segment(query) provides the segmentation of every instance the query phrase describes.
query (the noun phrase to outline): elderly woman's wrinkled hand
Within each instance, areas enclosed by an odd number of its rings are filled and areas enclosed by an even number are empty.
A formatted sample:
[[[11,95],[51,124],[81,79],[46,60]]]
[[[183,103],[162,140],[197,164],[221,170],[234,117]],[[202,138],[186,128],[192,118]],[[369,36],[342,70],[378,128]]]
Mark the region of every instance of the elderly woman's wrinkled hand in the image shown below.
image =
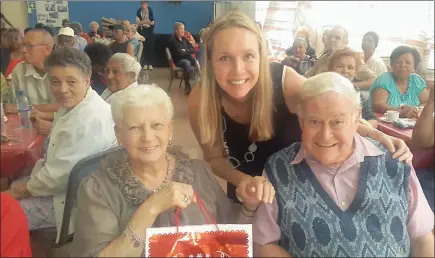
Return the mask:
[[[419,114],[418,112],[418,108],[413,106],[404,105],[400,107],[400,117],[411,118],[417,118]]]
[[[158,215],[159,214],[169,209],[174,208],[179,208],[183,209],[187,208],[187,206],[193,202],[196,202],[196,198],[195,198],[193,189],[191,185],[175,182],[171,182],[167,187],[160,191],[152,195],[149,200],[153,205],[156,209]]]
[[[238,198],[245,206],[250,207],[254,207],[254,210],[261,202],[268,203],[272,203],[274,199],[275,195],[275,190],[271,183],[264,177],[260,176],[250,177],[242,181],[238,186],[236,190],[236,195],[237,193]]]
[[[392,153],[393,153],[392,157],[399,160],[399,161],[404,162],[412,165],[412,161],[413,155],[411,151],[404,141],[401,139],[390,136],[384,134],[380,140],[378,141],[381,143]]]

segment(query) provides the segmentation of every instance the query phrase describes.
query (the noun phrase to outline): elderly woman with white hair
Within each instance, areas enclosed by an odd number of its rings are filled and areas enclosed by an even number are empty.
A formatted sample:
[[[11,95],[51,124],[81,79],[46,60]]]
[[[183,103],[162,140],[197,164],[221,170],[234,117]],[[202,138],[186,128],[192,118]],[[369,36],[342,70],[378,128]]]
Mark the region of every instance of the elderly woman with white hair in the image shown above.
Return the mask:
[[[431,231],[434,225],[434,215],[428,204],[412,166],[396,161],[390,152],[377,143],[357,134],[357,129],[361,112],[360,99],[351,82],[339,74],[327,72],[308,79],[303,85],[301,91],[298,115],[302,132],[302,142],[293,144],[271,156],[265,167],[265,174],[276,189],[276,200],[271,204],[261,204],[253,222],[253,229],[256,254],[260,256],[301,257],[317,256],[322,257],[344,256],[357,257],[434,257],[434,237]]]
[[[15,181],[8,192],[16,199],[18,199],[28,219],[30,230],[54,227],[60,228],[62,222],[68,179],[72,168],[82,159],[110,148],[117,145],[115,134],[112,129],[114,125],[111,115],[110,106],[102,100],[98,94],[90,87],[91,63],[87,55],[78,49],[65,47],[60,47],[52,52],[45,61],[45,67],[48,73],[50,84],[50,90],[60,107],[55,116],[48,144],[48,148],[43,158],[36,163],[29,177]],[[70,229],[75,228],[71,225]]]
[[[115,53],[109,60],[105,68],[105,81],[108,88],[100,95],[104,100],[110,104],[112,94],[116,93],[129,87],[134,87],[138,85],[137,81],[141,72],[141,66],[139,62],[137,62],[135,58],[125,53]]]
[[[181,208],[180,217],[180,225],[199,225],[207,223],[198,206],[190,203],[196,202],[196,197],[200,198],[217,223],[249,222],[261,201],[270,203],[274,195],[274,190],[268,182],[260,177],[249,179],[239,186],[238,191],[247,194],[241,205],[234,203],[228,199],[205,161],[193,160],[179,150],[171,148],[173,129],[172,120],[174,111],[170,98],[163,89],[154,85],[137,85],[114,94],[112,102],[112,114],[115,125],[114,129],[121,149],[102,158],[100,168],[81,183],[78,192],[77,220],[81,220],[76,229],[73,242],[74,256],[100,257],[111,256],[138,257],[143,254],[147,228],[156,227],[175,226],[174,218],[177,208]]]
[[[93,40],[95,40],[95,38],[100,39],[100,38],[104,38],[104,34],[102,30],[101,32],[99,29],[99,23],[95,21],[91,21],[93,22],[89,23],[89,28],[90,26],[91,31],[88,32],[88,36]]]

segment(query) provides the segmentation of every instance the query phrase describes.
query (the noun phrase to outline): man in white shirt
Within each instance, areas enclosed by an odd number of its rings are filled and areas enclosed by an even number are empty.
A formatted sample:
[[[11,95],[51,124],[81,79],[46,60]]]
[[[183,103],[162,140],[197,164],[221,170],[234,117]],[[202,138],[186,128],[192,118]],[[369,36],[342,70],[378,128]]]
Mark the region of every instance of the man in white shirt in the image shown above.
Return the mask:
[[[377,48],[379,41],[379,37],[375,32],[371,31],[368,31],[364,36],[362,42],[362,48],[364,52],[364,60],[367,66],[375,73],[376,77],[388,71],[386,66],[384,62],[380,57],[376,55],[375,50]]]
[[[21,89],[32,106],[32,117],[34,120],[34,124],[40,134],[48,134],[51,127],[51,122],[54,116],[59,107],[50,91],[50,82],[45,70],[44,63],[46,58],[52,51],[54,44],[53,38],[45,29],[32,29],[25,34],[23,41],[23,53],[24,61],[18,64],[14,69],[12,73],[12,82],[10,103],[5,104],[5,113],[17,113],[16,97]]]

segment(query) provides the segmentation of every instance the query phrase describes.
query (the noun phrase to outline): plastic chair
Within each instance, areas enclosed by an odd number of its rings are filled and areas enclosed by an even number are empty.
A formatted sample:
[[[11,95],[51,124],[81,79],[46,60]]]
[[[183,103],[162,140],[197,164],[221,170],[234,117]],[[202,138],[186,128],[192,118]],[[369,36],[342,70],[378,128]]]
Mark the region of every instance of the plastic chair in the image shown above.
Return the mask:
[[[115,147],[104,151],[91,156],[85,158],[78,162],[72,169],[69,177],[64,210],[61,228],[60,233],[59,241],[56,245],[60,246],[66,243],[71,239],[72,239],[72,235],[69,235],[69,230],[71,215],[72,211],[76,204],[77,198],[77,194],[78,188],[82,180],[88,176],[98,168],[100,163],[101,158],[107,154],[115,151],[119,149],[119,147]]]
[[[165,48],[165,53],[169,64],[170,74],[170,81],[167,92],[170,92],[170,88],[173,80],[176,75],[176,73],[181,71],[184,75],[184,71],[182,68],[176,67],[173,61],[172,56],[168,47]],[[180,81],[179,88],[180,88],[182,83],[184,80],[184,76],[183,76]]]

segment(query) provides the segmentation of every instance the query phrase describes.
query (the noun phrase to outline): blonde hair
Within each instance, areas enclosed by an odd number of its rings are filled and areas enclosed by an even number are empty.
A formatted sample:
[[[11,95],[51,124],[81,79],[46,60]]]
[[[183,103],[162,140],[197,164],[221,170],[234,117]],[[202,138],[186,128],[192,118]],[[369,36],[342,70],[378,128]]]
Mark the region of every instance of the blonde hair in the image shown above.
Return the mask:
[[[213,146],[219,139],[216,137],[223,137],[221,118],[221,98],[223,91],[217,83],[212,69],[211,56],[212,51],[216,34],[221,31],[231,28],[242,28],[254,33],[258,40],[260,57],[259,77],[255,86],[252,90],[253,95],[252,104],[252,113],[249,134],[250,138],[256,141],[262,141],[270,139],[273,135],[273,127],[272,122],[273,106],[272,99],[273,89],[269,63],[267,57],[267,45],[261,32],[254,22],[243,13],[237,11],[233,11],[217,20],[204,35],[203,67],[202,67],[200,83],[201,88],[200,93],[199,125],[200,135],[200,144]]]
[[[298,27],[296,30],[294,35],[296,36],[296,35],[301,34],[305,37],[304,38],[307,42],[307,44],[310,44],[311,38],[311,32],[309,28],[307,26],[303,25],[303,26]]]
[[[346,49],[335,51],[334,53],[331,57],[328,63],[328,71],[333,71],[336,63],[337,62],[343,57],[350,57],[354,58],[356,67],[355,66],[355,70],[357,70],[361,67],[363,63],[362,62],[361,55],[358,53],[349,48],[344,48]]]

